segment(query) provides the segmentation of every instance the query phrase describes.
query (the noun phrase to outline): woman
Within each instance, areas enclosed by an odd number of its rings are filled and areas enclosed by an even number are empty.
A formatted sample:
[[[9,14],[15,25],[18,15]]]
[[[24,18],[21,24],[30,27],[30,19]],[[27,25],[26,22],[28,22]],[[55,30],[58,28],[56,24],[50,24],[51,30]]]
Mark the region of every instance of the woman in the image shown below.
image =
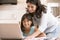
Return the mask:
[[[26,37],[29,38],[34,38],[41,34],[43,31],[47,36],[48,38],[52,39],[56,39],[57,35],[57,30],[58,24],[57,20],[52,14],[46,13],[46,6],[42,5],[40,1],[41,0],[28,0],[26,1],[27,5],[27,12],[31,15],[35,26],[38,26],[38,30],[32,34],[33,35]]]

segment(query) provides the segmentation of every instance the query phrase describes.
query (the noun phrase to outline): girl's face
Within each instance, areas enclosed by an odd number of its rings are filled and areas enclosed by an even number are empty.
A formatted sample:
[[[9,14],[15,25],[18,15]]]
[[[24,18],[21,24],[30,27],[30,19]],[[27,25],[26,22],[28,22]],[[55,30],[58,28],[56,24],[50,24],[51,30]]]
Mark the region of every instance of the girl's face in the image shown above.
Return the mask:
[[[23,25],[26,29],[30,28],[30,27],[32,23],[31,21],[25,18],[23,21]]]
[[[31,13],[35,12],[37,7],[35,7],[37,6],[31,3],[27,3],[27,10]]]

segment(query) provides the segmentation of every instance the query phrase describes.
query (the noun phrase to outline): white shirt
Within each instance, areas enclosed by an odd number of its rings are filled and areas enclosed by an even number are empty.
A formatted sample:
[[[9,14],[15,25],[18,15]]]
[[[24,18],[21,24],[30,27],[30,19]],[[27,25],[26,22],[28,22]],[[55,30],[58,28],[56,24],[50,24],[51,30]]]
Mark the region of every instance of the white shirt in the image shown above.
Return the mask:
[[[42,24],[40,24],[38,29],[42,32],[45,32],[47,36],[49,39],[49,40],[52,39],[50,40],[55,39],[58,37],[58,28],[57,30],[58,26],[58,20],[51,14],[43,14],[42,16],[41,23]]]
[[[42,14],[41,22],[39,26],[39,30],[42,32],[44,32],[47,28],[51,28],[52,29],[47,30],[47,32],[51,32],[57,27],[54,27],[58,25],[58,22],[56,18],[51,14]]]
[[[35,17],[35,19],[33,19],[33,21],[35,24],[36,26],[36,24],[39,26],[38,30],[39,28],[40,32],[44,32],[48,35],[46,36],[50,38],[50,39],[55,38],[57,38],[58,34],[57,36],[58,32],[57,31],[58,24],[58,20],[51,14],[46,13],[42,13],[42,18],[40,18],[40,19]]]

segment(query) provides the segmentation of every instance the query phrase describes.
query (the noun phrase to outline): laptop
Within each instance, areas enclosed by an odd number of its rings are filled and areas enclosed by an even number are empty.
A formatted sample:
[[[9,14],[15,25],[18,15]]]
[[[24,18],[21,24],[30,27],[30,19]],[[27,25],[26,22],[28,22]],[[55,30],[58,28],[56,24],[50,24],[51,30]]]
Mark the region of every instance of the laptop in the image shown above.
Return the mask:
[[[14,39],[18,39],[22,38],[22,35],[20,27],[18,23],[12,23],[14,24],[8,23],[10,24],[0,24],[0,38],[3,38],[12,39],[16,38]]]

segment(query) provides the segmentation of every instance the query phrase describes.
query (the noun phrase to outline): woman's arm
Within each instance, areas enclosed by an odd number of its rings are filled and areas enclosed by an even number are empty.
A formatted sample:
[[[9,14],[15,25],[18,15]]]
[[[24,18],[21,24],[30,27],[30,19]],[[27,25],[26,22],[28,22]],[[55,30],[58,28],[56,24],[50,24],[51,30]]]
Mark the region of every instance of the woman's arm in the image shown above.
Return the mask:
[[[37,30],[31,35],[27,36],[27,38],[33,38],[42,37],[46,37],[46,34],[41,32],[38,30]]]
[[[36,37],[36,38],[45,37],[46,37],[46,34],[43,32]],[[39,29],[36,27],[35,30],[35,32]]]
[[[44,33],[39,34],[36,38],[45,37],[46,37],[46,34]]]
[[[30,37],[31,38],[35,38],[36,37],[45,31],[47,27],[47,19],[48,15],[47,14],[43,14],[41,20],[41,24],[39,26],[38,30],[33,33],[32,35],[28,36],[28,39]]]

